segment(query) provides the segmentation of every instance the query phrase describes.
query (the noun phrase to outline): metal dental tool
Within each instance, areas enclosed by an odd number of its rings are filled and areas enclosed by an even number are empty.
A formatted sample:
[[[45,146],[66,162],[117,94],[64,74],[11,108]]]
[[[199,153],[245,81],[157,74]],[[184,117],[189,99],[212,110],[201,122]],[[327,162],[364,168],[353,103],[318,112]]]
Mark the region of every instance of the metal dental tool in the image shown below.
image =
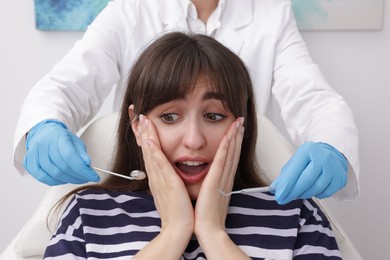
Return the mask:
[[[128,176],[113,172],[102,169],[95,167],[93,167],[91,168],[97,171],[113,175],[119,177],[131,180],[142,180],[146,178],[146,176],[145,172],[138,170],[133,170],[130,174],[130,176]]]
[[[271,191],[271,190],[270,186],[265,186],[267,187],[250,188],[234,191],[227,193],[226,193],[220,189],[218,189],[218,192],[225,196],[230,196],[232,194],[238,194],[238,193],[242,194],[246,194],[258,192],[267,192]]]

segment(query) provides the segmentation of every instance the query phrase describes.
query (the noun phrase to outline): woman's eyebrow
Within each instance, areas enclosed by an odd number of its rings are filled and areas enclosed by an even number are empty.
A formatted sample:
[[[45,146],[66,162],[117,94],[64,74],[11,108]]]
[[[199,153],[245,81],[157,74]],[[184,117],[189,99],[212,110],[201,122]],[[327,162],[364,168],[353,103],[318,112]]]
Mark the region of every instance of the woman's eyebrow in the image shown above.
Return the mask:
[[[222,101],[225,101],[226,100],[223,94],[221,93],[209,91],[210,92],[206,92],[203,96],[202,99],[203,101],[207,100],[214,99]]]

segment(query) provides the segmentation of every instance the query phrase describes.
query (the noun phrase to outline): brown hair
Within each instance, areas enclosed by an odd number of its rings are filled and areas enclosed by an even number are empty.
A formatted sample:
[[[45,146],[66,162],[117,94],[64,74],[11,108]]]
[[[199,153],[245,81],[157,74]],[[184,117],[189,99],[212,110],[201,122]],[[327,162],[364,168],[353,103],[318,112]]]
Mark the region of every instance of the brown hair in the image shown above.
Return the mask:
[[[128,114],[128,108],[131,104],[135,104],[133,121],[138,120],[138,114],[146,114],[156,106],[185,96],[193,90],[197,79],[201,75],[207,79],[212,89],[223,96],[224,104],[235,117],[245,117],[245,129],[241,153],[233,189],[239,189],[260,186],[264,186],[264,182],[260,177],[260,171],[255,158],[255,148],[257,136],[257,120],[253,90],[249,74],[244,64],[238,56],[214,39],[207,36],[196,34],[187,34],[175,32],[166,34],[149,45],[138,58],[130,72],[126,91],[121,108],[112,171],[126,175],[133,170],[145,170],[141,148],[137,145]],[[148,178],[140,181],[131,181],[110,175],[107,179],[98,184],[83,186],[68,194],[65,199],[70,197],[74,193],[81,190],[91,188],[100,188],[119,191],[148,191]]]

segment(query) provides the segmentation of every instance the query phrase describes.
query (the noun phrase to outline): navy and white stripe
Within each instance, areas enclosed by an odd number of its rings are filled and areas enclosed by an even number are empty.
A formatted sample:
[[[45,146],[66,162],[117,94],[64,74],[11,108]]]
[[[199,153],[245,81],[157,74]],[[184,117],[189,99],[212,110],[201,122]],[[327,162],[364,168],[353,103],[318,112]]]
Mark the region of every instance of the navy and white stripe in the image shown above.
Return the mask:
[[[160,233],[161,222],[152,198],[149,194],[138,192],[119,192],[100,190],[87,190],[76,194],[65,210],[59,225],[45,252],[45,259],[129,259]],[[236,194],[232,196],[226,222],[226,229],[233,242],[239,246],[245,253],[253,259],[341,259],[335,239],[328,220],[317,205],[311,200],[297,200],[285,205],[278,205],[271,193],[260,193],[250,195]],[[182,259],[207,259],[194,236],[191,240],[184,253]]]

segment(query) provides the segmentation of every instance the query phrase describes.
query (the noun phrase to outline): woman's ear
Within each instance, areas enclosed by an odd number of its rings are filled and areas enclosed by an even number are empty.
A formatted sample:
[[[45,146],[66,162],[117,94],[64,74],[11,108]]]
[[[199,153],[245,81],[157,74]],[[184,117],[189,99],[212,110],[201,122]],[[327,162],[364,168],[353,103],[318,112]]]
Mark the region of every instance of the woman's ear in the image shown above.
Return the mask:
[[[138,129],[139,120],[134,120],[135,115],[134,110],[134,106],[135,105],[131,104],[128,109],[128,112],[131,125],[132,129],[133,132],[136,138],[136,139],[138,146],[141,146],[141,137],[139,136]]]

